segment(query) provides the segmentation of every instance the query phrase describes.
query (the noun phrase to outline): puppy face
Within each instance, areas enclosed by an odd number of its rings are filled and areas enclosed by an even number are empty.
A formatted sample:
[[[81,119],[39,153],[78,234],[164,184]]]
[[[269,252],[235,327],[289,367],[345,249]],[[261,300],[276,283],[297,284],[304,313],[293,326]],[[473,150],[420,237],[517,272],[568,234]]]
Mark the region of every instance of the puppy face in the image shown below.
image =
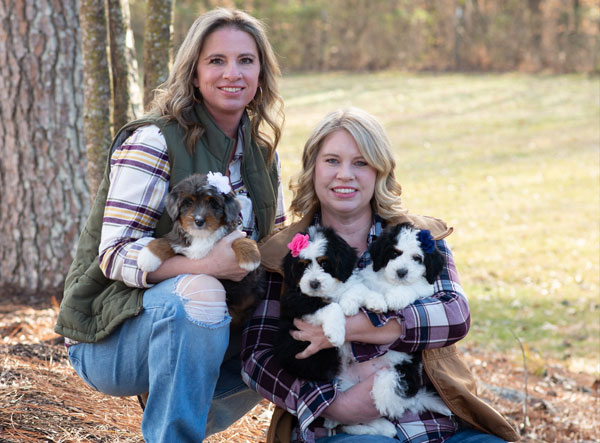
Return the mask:
[[[233,192],[224,194],[207,182],[206,175],[195,174],[178,183],[167,196],[166,203],[166,208],[173,221],[181,226],[184,231],[193,237],[205,237],[225,226],[228,232],[233,231],[236,227],[240,206]]]
[[[370,251],[373,262],[373,270],[380,273],[387,282],[394,285],[411,285],[423,279],[432,285],[444,266],[443,256],[436,247],[432,253],[425,253],[422,249],[418,236],[419,230],[409,224],[401,224],[385,230],[382,234],[370,247]]]
[[[357,261],[356,251],[350,246],[330,228],[324,228],[310,227],[308,232],[309,238],[308,246],[301,250],[296,258],[289,252],[284,260],[284,271],[286,287],[299,287],[301,291],[305,295],[327,299],[334,294],[341,284],[349,278]]]

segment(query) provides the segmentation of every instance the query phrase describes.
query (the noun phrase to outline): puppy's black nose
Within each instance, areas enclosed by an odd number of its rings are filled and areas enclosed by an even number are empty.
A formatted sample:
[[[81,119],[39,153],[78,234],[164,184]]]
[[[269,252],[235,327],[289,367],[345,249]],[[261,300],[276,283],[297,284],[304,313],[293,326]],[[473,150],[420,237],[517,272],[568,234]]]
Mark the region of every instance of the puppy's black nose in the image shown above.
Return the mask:
[[[320,283],[318,280],[312,280],[310,283],[310,285],[311,289],[315,289],[315,290],[319,288],[321,284]]]
[[[403,279],[407,274],[408,273],[407,269],[403,269],[405,268],[401,269],[400,269],[396,272],[399,279]]]
[[[205,224],[205,220],[201,217],[197,216],[194,220],[197,227],[202,228]]]

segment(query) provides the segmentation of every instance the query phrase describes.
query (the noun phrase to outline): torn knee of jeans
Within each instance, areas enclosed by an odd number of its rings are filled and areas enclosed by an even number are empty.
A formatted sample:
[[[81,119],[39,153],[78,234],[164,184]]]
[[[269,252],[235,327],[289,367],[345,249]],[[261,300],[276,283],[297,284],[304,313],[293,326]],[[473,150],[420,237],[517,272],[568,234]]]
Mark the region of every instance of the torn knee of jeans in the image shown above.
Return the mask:
[[[217,324],[223,321],[228,314],[227,307],[225,300],[225,290],[219,281],[210,276],[198,275],[185,277],[177,286],[176,293],[183,301],[187,317],[192,321],[208,324]]]

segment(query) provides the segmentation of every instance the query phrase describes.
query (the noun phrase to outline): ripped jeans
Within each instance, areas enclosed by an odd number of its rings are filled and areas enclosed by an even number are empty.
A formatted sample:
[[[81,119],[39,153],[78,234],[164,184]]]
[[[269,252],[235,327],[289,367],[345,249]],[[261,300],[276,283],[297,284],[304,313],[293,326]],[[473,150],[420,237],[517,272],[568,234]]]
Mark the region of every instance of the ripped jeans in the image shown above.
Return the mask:
[[[239,333],[230,339],[229,324],[231,320],[226,310],[222,285],[211,277],[182,275],[162,282],[148,289],[143,296],[143,310],[138,316],[128,319],[107,338],[97,343],[80,343],[69,347],[69,356],[74,369],[84,381],[98,391],[115,396],[131,396],[149,392],[142,422],[142,432],[146,442],[169,442],[202,441],[206,436],[224,429],[242,416],[261,400],[260,396],[246,387],[240,376],[241,365],[239,357],[240,343]]]

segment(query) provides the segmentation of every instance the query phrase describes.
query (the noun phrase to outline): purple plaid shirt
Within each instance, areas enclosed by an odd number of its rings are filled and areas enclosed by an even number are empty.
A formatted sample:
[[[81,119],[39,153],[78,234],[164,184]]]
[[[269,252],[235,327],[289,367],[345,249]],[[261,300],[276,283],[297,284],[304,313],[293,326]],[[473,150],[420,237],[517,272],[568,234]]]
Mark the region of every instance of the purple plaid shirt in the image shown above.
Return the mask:
[[[282,276],[276,273],[268,273],[268,284],[265,298],[259,306],[244,333],[242,346],[243,376],[246,383],[264,397],[298,417],[298,426],[292,436],[292,442],[313,442],[315,438],[331,435],[335,432],[324,428],[320,416],[336,397],[337,389],[334,382],[318,383],[297,379],[282,369],[273,354],[273,347],[278,333],[279,301],[282,288]],[[446,265],[434,286],[436,291],[433,296],[418,300],[400,311],[381,314],[376,314],[363,310],[374,326],[382,326],[391,320],[399,321],[402,327],[402,334],[394,343],[387,345],[375,345],[360,343],[351,344],[357,361],[366,361],[384,354],[389,349],[404,352],[415,352],[425,349],[449,346],[466,336],[470,325],[470,316],[467,300],[460,284],[452,255],[445,241],[439,240],[436,244],[446,259]],[[408,412],[396,422],[399,440],[403,442],[442,442],[456,432],[457,424],[454,417],[449,417],[426,411],[419,415]],[[376,218],[369,236],[369,244],[381,231],[381,220]],[[358,267],[364,267],[371,261],[367,251],[359,260]],[[423,373],[422,385],[434,389],[427,375]]]

